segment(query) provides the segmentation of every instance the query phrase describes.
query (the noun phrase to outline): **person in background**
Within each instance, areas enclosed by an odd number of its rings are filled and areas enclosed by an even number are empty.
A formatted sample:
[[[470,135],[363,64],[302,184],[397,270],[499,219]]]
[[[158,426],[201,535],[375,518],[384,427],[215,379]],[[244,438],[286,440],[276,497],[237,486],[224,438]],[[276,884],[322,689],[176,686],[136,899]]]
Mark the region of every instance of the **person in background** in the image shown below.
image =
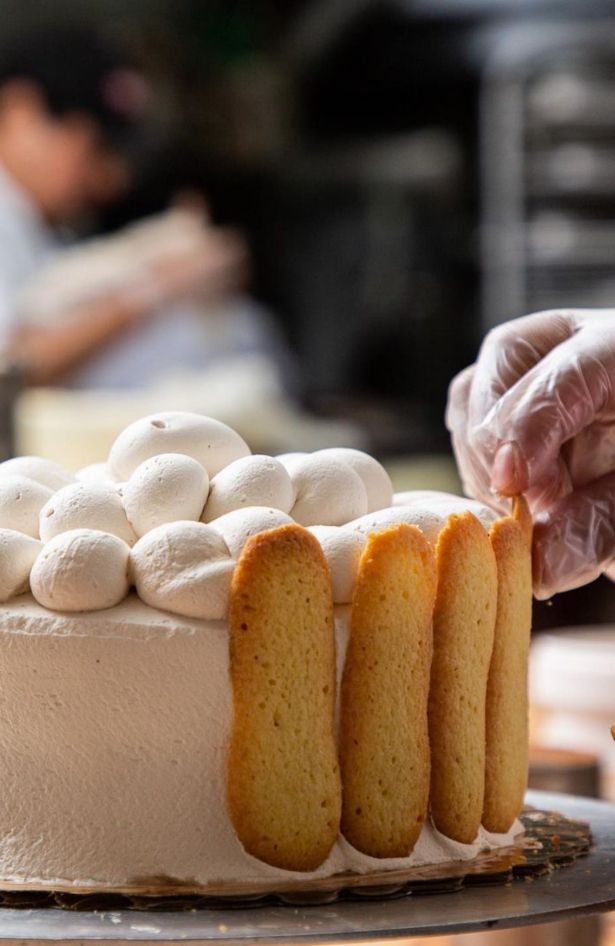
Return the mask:
[[[463,371],[451,384],[446,418],[466,493],[493,506],[501,505],[500,498],[524,493],[534,515],[534,588],[539,599],[585,584],[603,573],[615,580],[615,309],[597,310],[555,310],[536,313],[503,324],[486,335],[476,363]]]
[[[214,342],[224,322],[224,350],[276,348],[266,315],[240,292],[246,273],[246,249],[237,234],[210,225],[204,213],[193,210],[187,224],[193,238],[175,243],[170,252],[163,239],[134,279],[95,293],[82,292],[83,301],[71,307],[70,318],[30,322],[19,303],[22,293],[62,256],[62,229],[104,204],[120,197],[131,184],[130,153],[140,136],[153,93],[145,79],[114,46],[90,29],[50,28],[41,33],[26,35],[0,55],[0,345],[6,357],[21,361],[31,383],[57,383],[77,387],[136,387],[149,384],[165,366],[198,370],[207,366],[212,346],[204,315],[212,314]],[[87,262],[85,256],[80,278],[87,291]]]

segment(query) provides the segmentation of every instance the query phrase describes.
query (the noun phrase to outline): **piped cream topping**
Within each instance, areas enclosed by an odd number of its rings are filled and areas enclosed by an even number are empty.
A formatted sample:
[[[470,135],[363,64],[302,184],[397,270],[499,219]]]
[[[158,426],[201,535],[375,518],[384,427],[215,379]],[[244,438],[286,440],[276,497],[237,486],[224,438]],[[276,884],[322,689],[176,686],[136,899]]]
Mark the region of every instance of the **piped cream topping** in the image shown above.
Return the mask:
[[[180,521],[161,526],[148,533],[134,545],[131,556],[132,573],[136,589],[141,599],[151,606],[189,617],[212,620],[220,619],[226,616],[231,581],[234,564],[224,539],[213,527],[202,523]]]
[[[321,525],[341,525],[366,513],[368,507],[367,492],[359,474],[345,462],[318,452],[292,461],[289,465],[289,471],[295,492],[296,498],[290,514],[295,521],[304,526]]]
[[[141,419],[128,426],[118,437],[111,448],[108,461],[111,472],[121,481],[128,480],[139,465],[147,459],[162,453],[175,453],[188,455],[199,462],[207,471],[210,478],[235,460],[250,454],[250,450],[239,434],[226,425],[212,418],[186,412],[162,412]]]
[[[10,459],[0,463],[0,477],[17,475],[26,477],[54,491],[59,489],[68,484],[75,482],[76,477],[56,462],[36,456],[23,456]]]
[[[115,486],[109,484],[76,482],[61,489],[54,494],[41,509],[39,519],[40,538],[45,542],[62,533],[77,529],[91,529],[115,535],[129,545],[133,545],[137,537],[127,518],[122,499]]]
[[[21,475],[7,475],[0,477],[0,528],[11,529],[35,538],[39,538],[39,517],[40,511],[53,494],[51,489],[33,480]]]
[[[261,506],[278,509],[285,513],[290,512],[295,500],[295,492],[288,472],[281,462],[273,457],[256,455],[239,458],[219,472],[212,480],[210,493],[203,515],[203,521],[210,522],[236,509]]]
[[[36,539],[19,532],[2,528],[0,532],[0,602],[4,603],[11,598],[24,592],[28,589],[31,570],[42,547],[42,543]]]
[[[171,453],[151,457],[138,466],[121,490],[127,517],[136,534],[141,537],[161,525],[180,520],[199,520],[207,500],[209,489],[209,477],[205,468],[191,456]]]
[[[89,529],[75,529],[55,536],[43,547],[35,561],[30,576],[30,583],[33,594],[38,603],[51,610],[68,611],[91,611],[107,609],[116,605],[127,595],[129,588],[128,575],[130,548],[124,541],[112,534]]]
[[[418,526],[433,544],[450,514],[470,510],[487,529],[498,515],[478,502],[429,490],[393,494],[389,474],[373,457],[355,449],[333,448],[310,453],[290,453],[275,457],[253,455],[237,432],[214,419],[191,413],[163,412],[133,423],[115,439],[108,462],[84,468],[74,477],[56,464],[38,457],[23,457],[0,464],[0,537],[0,559],[13,557],[0,584],[0,597],[4,601],[25,589],[38,552],[34,594],[43,597],[46,608],[60,610],[95,610],[126,595],[129,587],[124,575],[124,545],[131,546],[129,579],[145,603],[190,618],[214,620],[226,617],[233,569],[247,540],[260,532],[294,522],[309,527],[319,541],[329,565],[335,604],[350,604],[362,553],[368,534],[401,521]],[[75,531],[116,537],[120,543],[97,545],[93,538],[69,538]],[[101,562],[113,554],[117,568],[101,577]]]

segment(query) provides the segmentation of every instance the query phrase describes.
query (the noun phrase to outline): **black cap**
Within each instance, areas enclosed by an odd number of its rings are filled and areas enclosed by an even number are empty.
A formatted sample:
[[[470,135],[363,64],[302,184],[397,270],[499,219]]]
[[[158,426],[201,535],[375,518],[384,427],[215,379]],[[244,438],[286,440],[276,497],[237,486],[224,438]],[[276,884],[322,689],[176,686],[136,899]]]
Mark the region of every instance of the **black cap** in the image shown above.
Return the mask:
[[[87,114],[96,121],[108,143],[117,148],[129,147],[139,136],[149,96],[148,82],[121,48],[96,29],[85,27],[51,26],[47,29],[21,33],[0,52],[0,86],[12,79],[25,79],[35,84],[43,95],[52,114],[60,116],[78,112]]]

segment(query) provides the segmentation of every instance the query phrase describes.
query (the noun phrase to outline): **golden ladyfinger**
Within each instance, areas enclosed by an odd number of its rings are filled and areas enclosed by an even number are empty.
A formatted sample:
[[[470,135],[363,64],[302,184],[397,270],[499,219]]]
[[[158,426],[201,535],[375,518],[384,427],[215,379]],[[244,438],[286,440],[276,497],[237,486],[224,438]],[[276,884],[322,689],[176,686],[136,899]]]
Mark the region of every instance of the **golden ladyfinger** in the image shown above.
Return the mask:
[[[360,562],[352,605],[349,639],[341,690],[340,750],[343,792],[342,832],[355,848],[374,857],[404,857],[412,851],[428,813],[430,764],[427,710],[432,649],[432,618],[436,584],[435,558],[429,544],[417,527],[402,523],[370,536]]]
[[[531,521],[525,500],[519,498],[514,502],[513,515],[497,520],[490,529],[490,536],[496,559],[498,576],[498,595],[494,647],[489,674],[487,692],[486,769],[483,826],[493,832],[507,832],[521,811],[527,782],[528,762],[528,698],[527,687],[532,595],[531,554]]]
[[[432,819],[437,829],[454,840],[465,843],[474,841],[481,823],[484,798],[486,735],[486,700],[487,682],[493,647],[497,597],[497,575],[495,557],[487,532],[471,512],[451,516],[438,536],[436,551],[438,585],[434,615],[434,646],[429,703],[429,727],[432,766],[430,803]]]
[[[246,544],[233,574],[230,605],[230,666],[234,713],[228,763],[228,797],[231,819],[241,842],[249,853],[276,867],[299,871],[314,870],[326,859],[338,835],[341,804],[341,788],[335,736],[335,649],[331,579],[324,555],[316,538],[301,526],[290,524],[255,535]]]

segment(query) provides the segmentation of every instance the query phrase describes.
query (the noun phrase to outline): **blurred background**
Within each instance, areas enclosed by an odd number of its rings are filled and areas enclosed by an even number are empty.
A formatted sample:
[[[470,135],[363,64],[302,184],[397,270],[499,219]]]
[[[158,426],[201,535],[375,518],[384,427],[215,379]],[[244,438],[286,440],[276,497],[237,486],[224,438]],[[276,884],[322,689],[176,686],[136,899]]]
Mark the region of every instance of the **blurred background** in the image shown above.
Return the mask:
[[[178,408],[211,414],[235,426],[257,452],[277,452],[345,444],[368,449],[388,466],[397,488],[460,489],[442,418],[451,376],[473,360],[485,331],[497,323],[533,310],[563,306],[613,306],[615,298],[615,4],[609,0],[121,0],[57,1],[4,0],[0,57],[0,459],[19,453],[47,455],[73,469],[103,459],[117,432],[133,419],[156,410]],[[609,732],[615,636],[611,636],[615,590],[604,580],[535,607],[536,642],[533,678],[534,784],[615,798],[615,764]],[[597,943],[600,929],[591,925],[543,929],[535,942]],[[552,632],[555,627],[591,624],[590,631]]]

